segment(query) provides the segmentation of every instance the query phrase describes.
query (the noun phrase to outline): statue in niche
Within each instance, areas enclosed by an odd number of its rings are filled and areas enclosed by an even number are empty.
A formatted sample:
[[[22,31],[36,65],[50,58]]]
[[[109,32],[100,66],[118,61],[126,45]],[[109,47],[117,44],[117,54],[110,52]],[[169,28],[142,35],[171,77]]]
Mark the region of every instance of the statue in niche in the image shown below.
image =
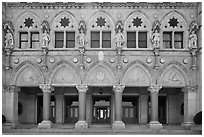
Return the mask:
[[[124,29],[123,26],[122,21],[118,21],[117,25],[116,26],[116,30],[115,28],[116,33],[115,42],[117,47],[120,48],[122,47],[124,43],[124,38],[125,40],[123,33],[122,33]]]
[[[198,24],[194,21],[194,22],[191,23],[189,31],[190,32],[189,37],[189,46],[188,44],[189,49],[193,49],[197,48],[197,37],[196,32],[199,28]]]
[[[4,38],[5,36],[5,42],[4,40],[5,44],[5,48],[8,49],[13,49],[14,47],[14,43],[13,30],[14,32],[13,26],[11,22],[7,22],[4,24],[4,28],[5,32],[6,32]]]
[[[79,29],[79,35],[77,37],[77,42],[80,48],[81,47],[85,47],[85,46],[88,42],[86,34],[86,26],[84,21],[80,21],[78,31]]]
[[[49,30],[50,31],[48,22],[47,21],[43,21],[42,26],[41,24],[42,33],[43,31],[42,38],[42,46],[43,48],[47,48],[50,40]]]
[[[151,38],[152,43],[153,43],[154,48],[160,48],[160,32],[159,34],[160,30],[160,25],[161,25],[159,21],[155,21],[153,25],[152,32],[153,32]]]

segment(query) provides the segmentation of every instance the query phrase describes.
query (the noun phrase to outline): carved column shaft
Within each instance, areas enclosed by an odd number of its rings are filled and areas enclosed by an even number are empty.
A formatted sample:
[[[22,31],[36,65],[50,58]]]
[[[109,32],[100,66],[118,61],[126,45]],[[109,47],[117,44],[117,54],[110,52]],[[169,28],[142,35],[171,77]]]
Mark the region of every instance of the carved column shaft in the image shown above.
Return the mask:
[[[154,49],[155,59],[155,63],[154,68],[157,69],[159,68],[159,63],[158,59],[159,53],[159,49],[157,48]]]
[[[18,123],[18,92],[20,91],[20,87],[15,86],[11,85],[8,86],[5,86],[6,93],[9,98],[7,98],[6,103],[6,114],[7,122],[11,123],[14,128]]]
[[[161,86],[159,85],[152,85],[147,89],[150,91],[151,105],[151,121],[158,121],[158,95],[159,91],[161,88]]]
[[[5,63],[5,67],[7,70],[11,69],[10,62],[10,56],[12,52],[12,50],[8,48],[9,49],[5,49],[6,54]]]
[[[43,121],[49,121],[50,117],[50,108],[51,96],[51,92],[55,89],[53,87],[49,85],[43,84],[44,85],[40,85],[40,87],[43,93]]]
[[[198,69],[197,68],[197,48],[193,48],[192,50],[191,48],[191,52],[190,50],[192,57],[192,65],[191,69],[194,70]]]
[[[196,113],[196,94],[198,87],[196,86],[186,86],[188,87],[184,87],[182,90],[184,93],[184,123],[182,123],[186,126],[188,126],[194,124],[193,119]]]
[[[79,121],[86,121],[86,114],[85,116],[86,110],[86,93],[88,89],[88,86],[86,85],[80,85],[76,86],[76,87],[79,93]]]
[[[122,121],[122,93],[125,87],[126,86],[117,85],[115,86],[113,86],[113,88],[115,95],[115,106],[116,116],[115,120],[118,121]]]

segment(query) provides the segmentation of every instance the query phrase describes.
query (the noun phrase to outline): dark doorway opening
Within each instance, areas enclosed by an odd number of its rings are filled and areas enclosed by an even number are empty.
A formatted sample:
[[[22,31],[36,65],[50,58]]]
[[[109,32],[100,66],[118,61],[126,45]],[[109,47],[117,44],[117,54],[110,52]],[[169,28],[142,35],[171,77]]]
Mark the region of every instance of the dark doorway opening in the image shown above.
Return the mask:
[[[110,102],[111,96],[109,95],[96,95],[94,96],[93,97],[93,116],[92,123],[95,124],[109,124],[111,119],[111,110],[110,108],[111,104],[110,106],[111,100]]]
[[[122,119],[124,123],[129,124],[133,124],[138,123],[139,115],[139,97],[137,96],[133,96],[123,95],[122,100],[122,115],[123,113]]]
[[[64,114],[65,112],[64,117],[65,118],[64,121],[66,123],[76,123],[78,120],[79,111],[78,106],[79,106],[78,95],[68,95],[70,96],[65,96],[64,99],[65,109]]]

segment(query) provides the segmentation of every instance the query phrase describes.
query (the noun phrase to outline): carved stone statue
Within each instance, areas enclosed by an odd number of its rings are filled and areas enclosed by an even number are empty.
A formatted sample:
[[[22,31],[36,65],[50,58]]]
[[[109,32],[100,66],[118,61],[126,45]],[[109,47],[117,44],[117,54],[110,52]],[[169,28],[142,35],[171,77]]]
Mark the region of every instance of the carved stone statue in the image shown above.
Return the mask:
[[[190,31],[189,38],[189,46],[188,44],[189,49],[193,49],[197,48],[197,37],[196,32],[199,28],[198,24],[194,21],[195,22],[192,22],[189,28],[189,33]]]
[[[195,48],[197,48],[197,34],[196,36],[195,31],[192,31],[190,35],[189,36],[189,47],[190,49]]]
[[[43,22],[41,26],[42,32],[43,32],[42,37],[42,47],[45,48],[46,47],[47,48],[49,44],[50,38],[49,32],[50,28],[49,30],[49,25],[47,21],[43,21]]]
[[[154,30],[156,31],[152,34],[151,38],[154,48],[160,48],[160,32],[159,34],[158,30]]]
[[[116,26],[116,30],[115,28],[116,32],[115,42],[117,47],[121,48],[122,47],[124,43],[124,38],[125,40],[123,33],[122,34],[123,29],[123,25],[121,21],[118,21],[117,25]]]
[[[5,34],[4,38],[5,36],[5,42],[4,40],[5,44],[5,49],[13,49],[14,47],[14,43],[13,30],[14,32],[12,23],[7,21],[4,25]]]
[[[86,33],[86,26],[84,21],[80,21],[78,31],[79,29],[79,35],[77,37],[77,42],[80,48],[81,47],[85,47],[85,46],[88,42],[88,41],[87,37],[85,33]]]
[[[5,48],[9,48],[12,49],[14,45],[14,41],[13,36],[9,29],[8,29],[5,35]]]
[[[159,21],[155,21],[153,25],[152,32],[153,32],[151,38],[150,38],[153,44],[154,48],[160,48],[160,32],[159,34],[160,30],[160,25],[161,25]]]

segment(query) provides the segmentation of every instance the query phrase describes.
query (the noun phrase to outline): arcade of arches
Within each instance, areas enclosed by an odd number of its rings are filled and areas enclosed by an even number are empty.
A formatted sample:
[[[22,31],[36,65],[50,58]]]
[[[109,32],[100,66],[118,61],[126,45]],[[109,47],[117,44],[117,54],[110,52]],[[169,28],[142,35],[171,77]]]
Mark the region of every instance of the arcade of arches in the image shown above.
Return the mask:
[[[181,2],[177,3],[133,3],[135,2],[127,3],[84,3],[62,2],[50,3],[2,2],[2,24],[3,22],[2,41],[2,113],[6,118],[6,122],[14,127],[20,124],[35,124],[39,128],[52,128],[52,123],[63,124],[69,124],[78,129],[86,129],[93,125],[109,125],[114,129],[122,129],[131,124],[146,124],[152,129],[160,129],[166,124],[173,124],[182,125],[188,127],[194,125],[193,118],[198,112],[202,110],[202,79],[201,75],[202,67],[201,59],[202,55],[202,21],[202,2],[197,2],[185,3]]]

